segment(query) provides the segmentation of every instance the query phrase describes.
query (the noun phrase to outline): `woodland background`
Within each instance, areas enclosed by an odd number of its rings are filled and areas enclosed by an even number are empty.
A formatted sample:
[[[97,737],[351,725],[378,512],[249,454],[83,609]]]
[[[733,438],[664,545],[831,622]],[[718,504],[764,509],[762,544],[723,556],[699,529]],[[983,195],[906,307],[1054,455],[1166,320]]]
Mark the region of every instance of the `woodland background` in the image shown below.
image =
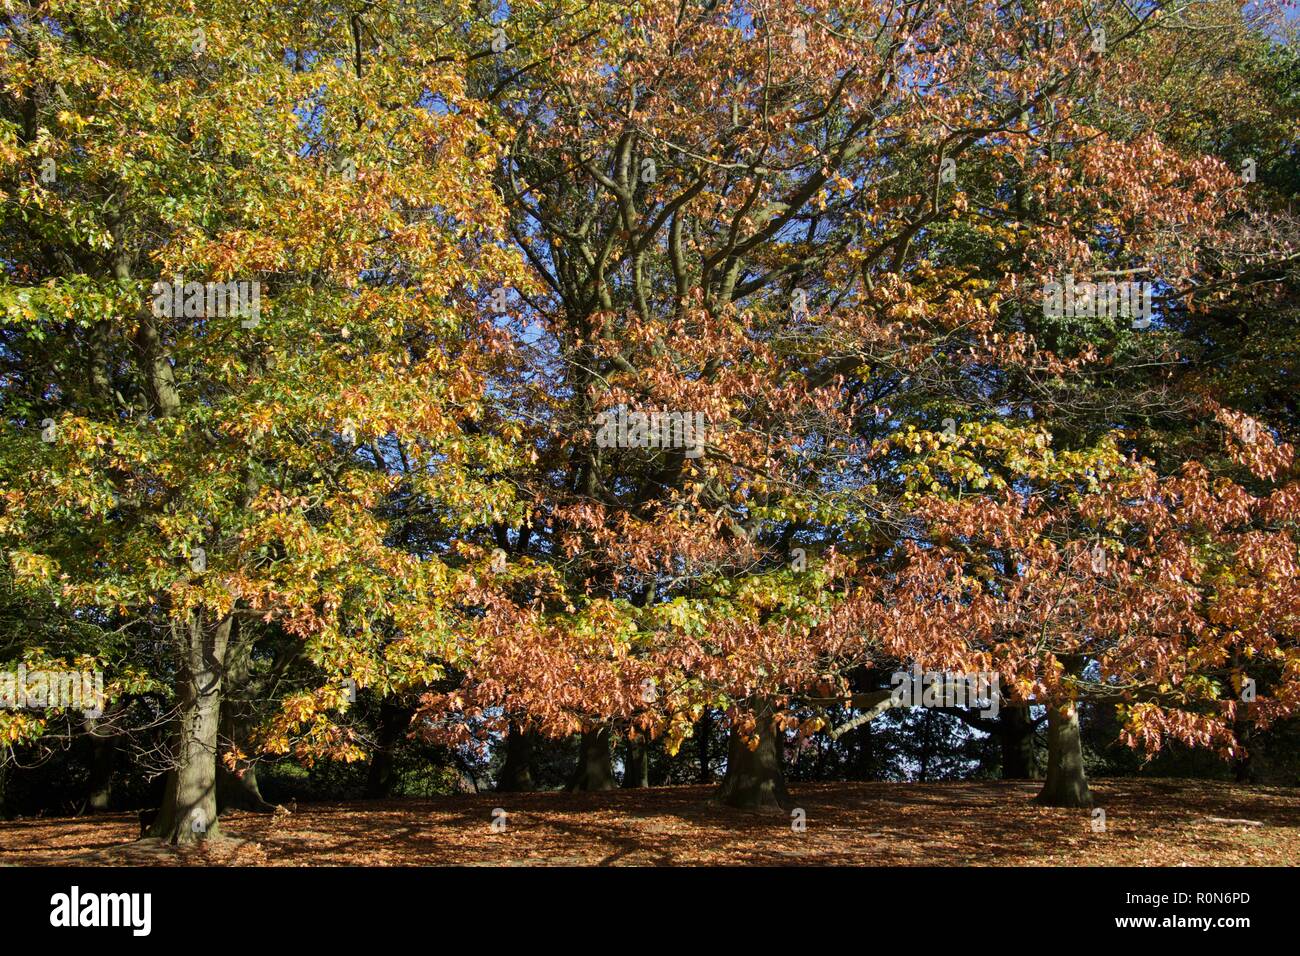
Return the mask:
[[[1089,777],[1181,777],[1294,787],[1300,780],[1300,622],[1296,374],[1300,336],[1300,61],[1289,3],[921,0],[346,2],[3,1],[0,30],[0,666],[102,671],[109,693],[102,717],[55,709],[0,711],[0,806],[7,817],[150,808],[143,829],[168,844],[219,836],[219,815],[301,800],[716,783],[724,806],[789,808],[804,782],[1029,780],[1044,806],[1090,807]],[[891,706],[890,674],[912,668],[999,675],[1000,712]],[[598,447],[593,422],[616,407],[706,414],[706,449]],[[1090,309],[1047,315],[1042,287],[1065,276],[1152,283],[1156,315],[1148,328]],[[171,280],[259,283],[261,316],[157,315],[150,290]]]

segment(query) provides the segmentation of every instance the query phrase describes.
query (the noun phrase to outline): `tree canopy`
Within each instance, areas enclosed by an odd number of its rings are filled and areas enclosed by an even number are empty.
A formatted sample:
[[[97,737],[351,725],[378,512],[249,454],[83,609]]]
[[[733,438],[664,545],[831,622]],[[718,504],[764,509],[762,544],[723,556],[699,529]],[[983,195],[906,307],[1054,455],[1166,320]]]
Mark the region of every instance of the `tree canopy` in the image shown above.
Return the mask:
[[[1119,739],[1149,755],[1174,741],[1242,760],[1250,739],[1300,708],[1300,593],[1294,368],[1297,320],[1297,61],[1281,6],[1210,0],[1188,3],[756,2],[270,3],[8,2],[0,15],[0,249],[0,543],[4,552],[0,660],[104,673],[106,709],[93,733],[138,741],[165,725],[170,743],[148,765],[170,779],[154,834],[176,842],[215,832],[223,781],[256,803],[255,765],[269,755],[351,762],[375,749],[356,713],[356,691],[391,703],[390,730],[458,749],[581,734],[588,767],[572,785],[599,785],[613,735],[675,754],[711,714],[724,714],[731,739],[722,799],[743,806],[783,801],[782,742],[847,733],[903,703],[887,675],[911,669],[993,677],[1003,710],[1045,710],[1050,744],[1044,802],[1086,805],[1077,706],[1114,710]],[[0,711],[0,740],[29,747],[70,719],[67,708]]]

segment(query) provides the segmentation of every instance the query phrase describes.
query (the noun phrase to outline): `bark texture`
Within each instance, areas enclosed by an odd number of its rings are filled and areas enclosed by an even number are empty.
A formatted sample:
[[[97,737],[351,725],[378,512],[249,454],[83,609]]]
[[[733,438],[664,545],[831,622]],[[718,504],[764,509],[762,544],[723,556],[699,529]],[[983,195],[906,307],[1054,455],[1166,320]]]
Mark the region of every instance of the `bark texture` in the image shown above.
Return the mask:
[[[1092,806],[1092,798],[1084,771],[1082,749],[1077,706],[1072,700],[1048,706],[1048,762],[1046,778],[1042,789],[1035,799],[1036,804],[1046,806],[1084,808]]]
[[[162,804],[148,834],[171,844],[193,843],[219,833],[216,776],[221,694],[226,651],[233,620],[228,616],[210,626],[205,625],[203,610],[194,610],[187,621],[174,626],[180,657],[178,684],[180,694],[177,732],[173,747],[173,768],[168,775]]]
[[[624,761],[624,773],[622,783],[622,788],[644,788],[649,787],[649,750],[646,739],[642,736],[634,740],[630,738],[625,742]]]
[[[571,791],[599,791],[615,789],[617,785],[614,775],[610,749],[611,733],[608,726],[582,733],[580,742],[578,762],[567,789]]]
[[[535,776],[533,765],[535,758],[535,737],[533,732],[522,729],[517,723],[511,722],[506,739],[506,756],[498,777],[496,788],[497,792],[529,792],[536,789]]]
[[[757,746],[751,749],[749,741],[733,727],[729,736],[726,773],[715,796],[717,802],[736,808],[755,809],[767,808],[785,809],[791,806],[783,771],[783,740],[775,726],[773,705],[765,700],[757,703],[754,709],[756,724]]]

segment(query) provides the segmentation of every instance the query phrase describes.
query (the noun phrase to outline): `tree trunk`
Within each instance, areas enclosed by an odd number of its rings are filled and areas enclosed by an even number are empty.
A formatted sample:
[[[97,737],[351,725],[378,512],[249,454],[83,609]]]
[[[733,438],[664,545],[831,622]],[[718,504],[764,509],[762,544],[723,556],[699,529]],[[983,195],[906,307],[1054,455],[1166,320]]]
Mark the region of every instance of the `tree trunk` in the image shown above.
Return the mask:
[[[853,754],[849,770],[849,779],[856,780],[864,780],[873,779],[874,749],[874,740],[870,724],[865,724],[853,731]]]
[[[1046,778],[1042,789],[1035,799],[1036,803],[1045,806],[1068,807],[1091,807],[1092,798],[1084,771],[1077,705],[1072,700],[1048,705],[1048,762]]]
[[[257,775],[257,765],[252,763],[241,769],[242,773],[234,773],[219,763],[217,770],[218,779],[217,792],[219,813],[228,810],[243,810],[255,812],[272,812],[275,808],[260,794],[260,786]]]
[[[610,748],[611,732],[607,726],[594,730],[584,732],[581,737],[578,762],[573,775],[567,787],[568,791],[600,791],[614,789],[618,786],[614,777]]]
[[[1001,755],[1001,778],[1006,780],[1035,778],[1036,760],[1034,741],[1034,727],[1028,707],[1003,705],[998,714],[998,732]]]
[[[101,813],[107,811],[110,805],[112,777],[116,760],[117,739],[100,719],[87,717],[85,721],[85,727],[90,736],[91,749],[90,770],[86,807],[86,813]]]
[[[236,636],[229,644],[225,661],[219,730],[219,741],[243,745],[247,743],[254,716],[254,704],[249,698],[252,669],[253,632],[236,623],[231,630]],[[249,764],[240,775],[228,769],[218,755],[217,766],[217,791],[218,813],[228,809],[270,813],[275,808],[261,796],[256,764]]]
[[[753,750],[733,725],[729,736],[727,766],[723,780],[714,798],[716,802],[739,808],[786,808],[790,804],[782,766],[783,737],[776,729],[773,718],[773,707],[770,701],[763,700],[756,703],[754,710],[758,740],[757,746]]]
[[[649,749],[648,742],[643,735],[634,739],[630,737],[625,741],[623,788],[649,788]]]
[[[709,784],[713,782],[713,776],[710,766],[710,755],[713,723],[711,713],[708,709],[705,709],[696,726],[695,733],[697,741],[697,752],[699,767],[697,780],[701,784]]]
[[[1255,764],[1251,760],[1251,725],[1243,720],[1236,723],[1236,739],[1242,746],[1242,753],[1232,759],[1232,775],[1238,783],[1255,783]]]
[[[169,772],[162,805],[148,834],[172,844],[192,843],[218,834],[216,776],[221,693],[226,650],[233,618],[226,616],[209,631],[203,624],[203,611],[192,611],[185,625],[174,625],[181,657],[177,680],[180,693],[178,723],[172,758],[174,768]]]
[[[535,738],[532,731],[525,731],[516,722],[510,722],[506,742],[506,756],[498,777],[496,788],[497,792],[528,792],[536,789],[533,767],[535,748]]]
[[[378,747],[372,756],[369,768],[366,793],[369,798],[386,798],[391,796],[399,779],[395,771],[395,754],[396,748],[410,724],[414,710],[384,701],[380,707],[380,718]]]

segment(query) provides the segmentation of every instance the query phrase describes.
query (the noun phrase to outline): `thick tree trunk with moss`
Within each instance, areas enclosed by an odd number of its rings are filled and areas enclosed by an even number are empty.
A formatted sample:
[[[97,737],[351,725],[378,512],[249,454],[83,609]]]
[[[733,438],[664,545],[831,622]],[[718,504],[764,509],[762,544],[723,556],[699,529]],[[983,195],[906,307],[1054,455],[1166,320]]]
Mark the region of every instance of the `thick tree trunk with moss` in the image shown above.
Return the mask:
[[[647,740],[643,736],[635,739],[629,738],[625,741],[624,760],[624,773],[622,783],[622,788],[649,788],[649,749]]]
[[[600,791],[614,789],[618,786],[614,776],[610,746],[611,734],[609,726],[582,733],[579,749],[578,763],[567,787],[568,791]]]
[[[1086,808],[1092,806],[1092,798],[1084,771],[1078,709],[1074,701],[1048,705],[1048,762],[1046,778],[1042,789],[1035,799],[1036,803],[1045,806]]]
[[[216,773],[222,685],[227,644],[233,618],[227,616],[212,626],[206,626],[202,609],[192,612],[188,621],[174,626],[180,657],[180,665],[177,676],[179,692],[177,730],[173,748],[173,768],[168,775],[162,804],[148,834],[173,844],[192,843],[218,834]]]
[[[774,709],[770,701],[756,702],[754,709],[756,724],[757,746],[751,749],[749,741],[733,727],[729,736],[726,773],[714,798],[716,802],[732,807],[753,809],[760,808],[784,809],[791,805],[783,773],[783,740],[773,721]]]
[[[516,722],[510,722],[505,745],[506,751],[505,760],[499,773],[496,788],[496,792],[529,792],[536,789],[533,765],[535,754],[535,737],[533,732],[524,730]]]

